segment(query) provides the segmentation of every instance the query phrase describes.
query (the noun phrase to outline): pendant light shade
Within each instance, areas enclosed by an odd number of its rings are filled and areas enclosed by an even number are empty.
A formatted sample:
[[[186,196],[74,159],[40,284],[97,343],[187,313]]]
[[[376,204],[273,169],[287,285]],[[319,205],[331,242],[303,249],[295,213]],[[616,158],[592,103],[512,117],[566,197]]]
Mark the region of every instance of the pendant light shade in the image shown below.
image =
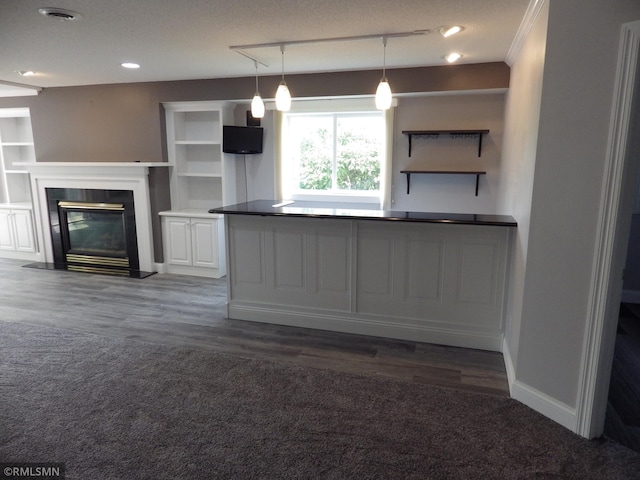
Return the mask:
[[[291,107],[291,95],[287,85],[284,79],[284,53],[285,49],[284,45],[281,45],[282,71],[282,78],[275,95],[276,107],[278,111],[289,111]]]
[[[277,90],[275,98],[277,110],[282,111],[289,111],[291,107],[291,96],[288,88],[285,81],[282,80]]]
[[[392,94],[390,86],[386,78],[383,78],[377,87],[375,100],[376,102],[376,108],[380,110],[386,110],[391,107],[392,99]]]
[[[386,52],[387,38],[383,36],[383,69],[382,78],[377,88],[375,100],[376,104],[376,108],[380,110],[386,110],[391,107],[392,99],[392,94],[390,86],[386,77]]]
[[[260,92],[256,92],[252,100],[251,105],[251,113],[252,117],[257,118],[263,118],[265,113],[265,106],[263,101],[259,93]]]
[[[255,118],[263,118],[265,113],[265,106],[263,101],[260,95],[258,87],[258,65],[257,61],[254,61],[256,70],[256,91],[252,100],[251,105],[251,115]]]

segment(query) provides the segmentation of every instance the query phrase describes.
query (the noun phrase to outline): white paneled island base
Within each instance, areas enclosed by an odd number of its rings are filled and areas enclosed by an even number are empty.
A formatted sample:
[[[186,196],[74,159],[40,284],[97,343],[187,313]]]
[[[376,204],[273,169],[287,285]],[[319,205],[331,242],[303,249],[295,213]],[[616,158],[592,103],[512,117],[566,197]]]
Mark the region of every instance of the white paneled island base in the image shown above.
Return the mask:
[[[228,318],[238,319],[499,351],[502,345],[511,228],[493,225],[471,224],[431,223],[309,216],[235,214],[225,211],[226,236],[228,257]]]

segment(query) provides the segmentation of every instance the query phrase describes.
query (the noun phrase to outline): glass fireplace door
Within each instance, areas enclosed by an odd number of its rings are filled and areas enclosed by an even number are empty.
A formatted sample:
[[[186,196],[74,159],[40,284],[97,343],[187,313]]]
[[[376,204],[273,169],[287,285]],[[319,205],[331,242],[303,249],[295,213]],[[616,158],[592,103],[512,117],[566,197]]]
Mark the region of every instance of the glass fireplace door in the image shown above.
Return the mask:
[[[125,209],[123,204],[99,203],[90,203],[61,201],[58,203],[60,214],[60,224],[63,246],[68,264],[95,265],[129,268],[129,260],[127,252],[126,229],[124,213]]]

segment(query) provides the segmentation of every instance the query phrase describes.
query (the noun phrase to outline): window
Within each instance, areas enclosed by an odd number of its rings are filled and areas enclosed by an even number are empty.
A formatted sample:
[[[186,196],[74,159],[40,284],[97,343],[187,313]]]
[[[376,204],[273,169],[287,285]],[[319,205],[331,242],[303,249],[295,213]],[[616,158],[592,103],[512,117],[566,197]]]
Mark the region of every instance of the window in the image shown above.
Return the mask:
[[[324,111],[316,101],[316,109],[302,109],[282,114],[281,125],[281,187],[283,199],[344,201],[382,204],[383,193],[386,189],[387,135],[387,113],[370,108],[364,109],[343,108],[338,111]],[[328,100],[324,105],[324,110],[336,107]]]

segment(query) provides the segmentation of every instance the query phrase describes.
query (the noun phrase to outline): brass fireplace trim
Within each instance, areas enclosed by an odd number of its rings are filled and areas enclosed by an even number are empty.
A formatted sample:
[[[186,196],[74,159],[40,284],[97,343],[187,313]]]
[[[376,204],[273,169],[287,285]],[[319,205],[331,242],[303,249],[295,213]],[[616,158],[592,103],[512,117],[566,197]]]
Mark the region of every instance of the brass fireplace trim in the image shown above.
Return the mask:
[[[128,270],[116,269],[104,268],[87,266],[73,265],[68,265],[66,270],[87,273],[92,273],[107,274],[125,276],[130,276],[130,272]]]
[[[124,204],[108,203],[91,203],[85,202],[63,201],[59,201],[57,206],[64,208],[76,208],[92,210],[100,210],[121,211],[125,210]]]
[[[83,264],[96,265],[103,265],[108,266],[129,268],[130,264],[128,257],[122,258],[107,257],[86,255],[79,255],[67,253],[66,258],[67,262],[79,263]]]

